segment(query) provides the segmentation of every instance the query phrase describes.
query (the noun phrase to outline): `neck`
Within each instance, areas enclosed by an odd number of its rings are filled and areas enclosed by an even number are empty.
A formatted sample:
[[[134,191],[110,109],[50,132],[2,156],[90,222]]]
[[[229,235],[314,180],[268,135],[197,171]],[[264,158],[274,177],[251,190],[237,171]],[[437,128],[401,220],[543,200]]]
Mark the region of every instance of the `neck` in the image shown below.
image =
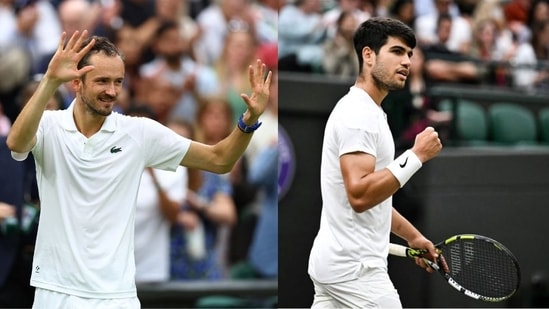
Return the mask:
[[[372,79],[367,79],[361,75],[357,79],[355,83],[355,86],[364,90],[373,100],[377,105],[381,106],[381,104],[383,100],[387,95],[388,94],[388,90],[380,88],[376,85]]]
[[[84,102],[77,100],[75,103],[73,114],[74,120],[78,131],[88,138],[92,136],[99,131],[104,122],[106,118],[105,116],[98,115],[92,112],[87,109]]]

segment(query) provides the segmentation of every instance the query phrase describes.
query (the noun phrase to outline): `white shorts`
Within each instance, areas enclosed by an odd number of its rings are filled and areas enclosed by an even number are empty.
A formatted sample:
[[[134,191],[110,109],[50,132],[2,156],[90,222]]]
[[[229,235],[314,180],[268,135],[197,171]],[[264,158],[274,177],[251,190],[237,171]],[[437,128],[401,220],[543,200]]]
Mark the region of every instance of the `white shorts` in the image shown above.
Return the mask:
[[[317,309],[350,308],[402,308],[399,295],[388,275],[387,270],[382,268],[363,268],[360,273],[360,277],[354,280],[337,283],[326,284],[320,283],[311,278],[314,284],[315,293],[313,303],[311,308]]]
[[[140,309],[141,307],[140,303],[137,297],[127,298],[105,299],[89,298],[85,298],[53,291],[40,288],[35,288],[35,297],[32,309],[48,309],[46,308],[69,309],[77,308],[82,309]]]

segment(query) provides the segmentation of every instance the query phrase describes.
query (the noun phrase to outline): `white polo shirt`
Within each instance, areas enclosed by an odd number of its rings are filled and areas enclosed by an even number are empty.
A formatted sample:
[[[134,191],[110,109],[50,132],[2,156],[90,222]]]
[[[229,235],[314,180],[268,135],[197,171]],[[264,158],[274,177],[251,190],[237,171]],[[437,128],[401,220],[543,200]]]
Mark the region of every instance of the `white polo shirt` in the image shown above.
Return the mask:
[[[134,252],[134,222],[136,197],[144,167],[150,166],[175,171],[188,149],[191,142],[151,119],[125,116],[114,112],[107,117],[100,131],[88,139],[77,130],[73,117],[74,102],[67,110],[44,112],[37,134],[37,142],[32,150],[36,163],[37,179],[41,203],[41,211],[31,279],[32,286],[87,298],[123,298],[136,296]],[[12,155],[21,158],[20,154]]]
[[[341,171],[340,158],[344,154],[354,152],[364,152],[376,157],[375,171],[383,169],[394,160],[394,141],[384,112],[363,89],[353,86],[348,93],[336,104],[327,122],[324,135],[321,165],[321,190],[323,202],[321,216],[320,228],[314,241],[309,260],[308,274],[318,282],[327,283],[343,282],[357,278],[361,267],[386,267],[391,223],[392,203],[391,197],[374,207],[362,213],[355,213],[348,200]]]

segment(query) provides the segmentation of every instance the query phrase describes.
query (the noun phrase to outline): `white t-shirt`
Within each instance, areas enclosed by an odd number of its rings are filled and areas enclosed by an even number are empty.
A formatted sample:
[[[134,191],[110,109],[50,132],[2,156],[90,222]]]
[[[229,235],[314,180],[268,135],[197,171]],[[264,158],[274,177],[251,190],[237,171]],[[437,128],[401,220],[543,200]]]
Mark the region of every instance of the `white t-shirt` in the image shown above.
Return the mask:
[[[387,267],[387,257],[391,223],[392,203],[391,197],[374,207],[362,213],[356,213],[349,203],[343,181],[339,159],[344,154],[354,152],[364,152],[376,157],[375,171],[383,169],[394,160],[394,143],[385,113],[363,89],[353,86],[348,93],[337,103],[327,121],[323,143],[321,167],[321,190],[323,202],[321,216],[320,228],[313,245],[309,260],[309,275],[320,283],[334,283],[356,279],[362,264],[366,267]]]
[[[135,228],[135,247],[136,283],[153,282],[161,282],[169,280],[170,275],[169,271],[170,263],[170,230],[171,224],[165,217],[160,207],[159,196],[158,191],[149,172],[145,171],[142,177],[138,193],[136,205]],[[187,168],[179,166],[175,172],[155,169],[153,170],[160,186],[172,201],[183,204],[186,195],[188,179],[187,178]]]
[[[41,203],[41,211],[32,270],[31,285],[37,287],[86,298],[123,298],[136,296],[134,250],[134,226],[136,197],[144,167],[150,166],[161,169],[176,170],[191,142],[151,119],[132,117],[114,113],[107,117],[100,131],[88,139],[78,131],[73,119],[73,103],[67,110],[45,111],[39,125],[36,144],[32,150],[36,163],[37,180]],[[21,155],[11,154],[16,158]]]

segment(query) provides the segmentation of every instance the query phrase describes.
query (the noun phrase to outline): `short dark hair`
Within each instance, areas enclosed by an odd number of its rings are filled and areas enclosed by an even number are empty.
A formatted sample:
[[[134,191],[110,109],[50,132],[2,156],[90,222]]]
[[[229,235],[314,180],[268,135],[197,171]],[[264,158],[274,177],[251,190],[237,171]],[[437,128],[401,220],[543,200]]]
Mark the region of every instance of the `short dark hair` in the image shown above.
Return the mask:
[[[397,19],[385,17],[372,17],[362,23],[356,31],[353,40],[359,63],[359,69],[361,72],[363,63],[362,54],[363,47],[368,47],[372,49],[377,56],[382,46],[385,45],[389,37],[395,37],[401,39],[409,48],[415,48],[416,44],[416,40],[414,32],[408,25]]]
[[[84,40],[81,45],[81,49],[85,47],[93,39],[95,39],[95,43],[88,53],[84,55],[77,65],[78,70],[79,69],[90,64],[89,61],[91,55],[101,53],[101,52],[110,57],[119,56],[124,60],[124,55],[108,38],[100,36],[92,36]]]

